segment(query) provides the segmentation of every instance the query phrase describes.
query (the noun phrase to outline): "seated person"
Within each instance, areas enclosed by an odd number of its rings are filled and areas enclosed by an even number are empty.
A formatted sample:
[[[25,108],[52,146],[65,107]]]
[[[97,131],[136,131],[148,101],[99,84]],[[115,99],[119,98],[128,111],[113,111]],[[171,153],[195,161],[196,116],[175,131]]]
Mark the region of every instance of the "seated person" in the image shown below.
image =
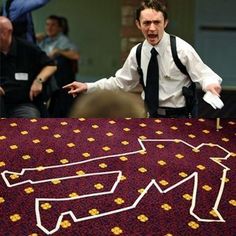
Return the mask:
[[[79,96],[74,103],[68,117],[75,118],[146,118],[147,113],[143,102],[138,96],[134,94],[121,91],[99,90],[93,93],[79,95]]]
[[[76,47],[69,39],[65,34],[65,19],[58,16],[52,15],[47,18],[46,23],[46,37],[42,38],[39,43],[39,47],[46,52],[48,56],[56,61],[58,69],[55,76],[59,89],[52,95],[49,107],[49,111],[52,117],[66,117],[68,113],[68,109],[71,107],[73,100],[62,88],[66,83],[75,81],[77,72],[75,64],[77,65],[79,59],[79,55],[78,51]],[[68,25],[67,30],[68,32]]]
[[[0,68],[1,66],[0,75],[0,96],[2,108],[0,109],[1,117],[28,118],[37,118],[41,117],[39,106],[40,108],[43,101],[42,99],[43,83],[47,81],[55,72],[57,67],[55,65],[54,61],[49,58],[45,53],[36,46],[24,40],[15,38],[13,36],[13,27],[11,22],[7,17],[0,16]]]

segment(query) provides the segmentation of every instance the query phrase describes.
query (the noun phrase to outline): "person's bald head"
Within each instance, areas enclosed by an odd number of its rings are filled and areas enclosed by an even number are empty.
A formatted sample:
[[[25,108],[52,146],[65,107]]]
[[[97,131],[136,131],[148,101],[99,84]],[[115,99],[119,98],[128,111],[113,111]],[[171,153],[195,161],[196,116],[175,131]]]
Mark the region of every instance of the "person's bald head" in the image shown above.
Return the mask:
[[[11,21],[7,18],[3,16],[0,16],[0,33],[1,33],[5,30],[7,30],[12,31],[13,29],[13,27]]]
[[[13,27],[11,21],[7,18],[3,16],[0,16],[0,48],[1,52],[3,52],[7,53],[10,47],[12,41],[12,37]]]

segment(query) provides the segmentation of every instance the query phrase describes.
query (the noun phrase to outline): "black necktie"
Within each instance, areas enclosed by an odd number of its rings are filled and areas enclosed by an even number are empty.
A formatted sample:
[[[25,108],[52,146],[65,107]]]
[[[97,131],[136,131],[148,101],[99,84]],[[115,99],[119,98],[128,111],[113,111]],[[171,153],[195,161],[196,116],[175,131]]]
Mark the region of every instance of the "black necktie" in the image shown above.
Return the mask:
[[[157,112],[159,101],[159,69],[157,57],[158,52],[154,49],[156,48],[152,48],[151,52],[151,56],[148,67],[147,73],[147,77],[145,93],[145,100],[150,116],[151,117],[155,117],[155,115]]]

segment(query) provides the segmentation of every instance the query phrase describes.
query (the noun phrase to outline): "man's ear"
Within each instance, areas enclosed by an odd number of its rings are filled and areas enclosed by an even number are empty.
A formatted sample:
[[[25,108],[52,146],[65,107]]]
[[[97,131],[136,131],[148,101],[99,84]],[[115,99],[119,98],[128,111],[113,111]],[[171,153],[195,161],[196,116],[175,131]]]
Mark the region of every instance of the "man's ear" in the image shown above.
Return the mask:
[[[137,28],[141,30],[141,28],[140,21],[137,20],[135,21]]]
[[[166,21],[165,19],[164,28],[166,28],[169,22],[168,18]]]

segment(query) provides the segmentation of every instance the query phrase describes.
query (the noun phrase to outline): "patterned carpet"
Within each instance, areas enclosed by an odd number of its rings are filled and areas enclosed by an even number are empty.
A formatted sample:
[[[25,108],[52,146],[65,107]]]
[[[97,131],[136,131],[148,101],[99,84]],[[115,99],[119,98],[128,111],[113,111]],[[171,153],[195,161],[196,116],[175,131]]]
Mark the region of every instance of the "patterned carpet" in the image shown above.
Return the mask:
[[[216,121],[212,119],[114,119],[1,119],[0,126],[0,235],[7,236],[32,236],[51,235],[61,236],[114,235],[193,236],[232,236],[236,235],[236,144],[236,119],[221,119],[222,130],[216,131]]]

